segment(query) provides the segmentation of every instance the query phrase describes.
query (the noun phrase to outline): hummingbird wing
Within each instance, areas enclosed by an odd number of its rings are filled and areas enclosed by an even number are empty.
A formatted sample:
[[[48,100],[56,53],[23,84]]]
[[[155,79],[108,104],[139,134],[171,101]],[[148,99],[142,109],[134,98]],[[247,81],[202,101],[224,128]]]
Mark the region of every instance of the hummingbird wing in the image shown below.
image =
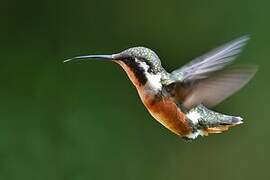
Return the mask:
[[[171,74],[170,78],[174,81],[179,81],[184,82],[201,79],[207,78],[210,74],[214,72],[222,69],[226,66],[232,63],[233,61],[241,51],[242,47],[246,44],[249,39],[249,36],[243,36],[226,44],[211,51],[193,60],[189,63],[182,67],[173,71]]]
[[[186,108],[190,108],[200,104],[204,104],[205,106],[210,107],[214,106],[221,102],[228,97],[239,90],[253,77],[257,70],[257,66],[241,66],[237,67],[233,67],[214,74],[210,77],[197,82],[184,90],[187,91],[186,95],[183,100],[183,104]]]
[[[224,68],[231,64],[235,59],[249,39],[249,36],[243,36],[209,52],[206,54],[197,58],[186,65],[180,68],[173,71],[170,75],[170,79],[166,85],[175,84],[172,92],[178,100],[180,100],[186,108],[190,108],[200,104],[204,104],[205,106],[210,107],[216,105],[243,87],[253,76],[256,72],[257,68],[253,66],[245,66],[234,68],[228,68],[224,70]]]

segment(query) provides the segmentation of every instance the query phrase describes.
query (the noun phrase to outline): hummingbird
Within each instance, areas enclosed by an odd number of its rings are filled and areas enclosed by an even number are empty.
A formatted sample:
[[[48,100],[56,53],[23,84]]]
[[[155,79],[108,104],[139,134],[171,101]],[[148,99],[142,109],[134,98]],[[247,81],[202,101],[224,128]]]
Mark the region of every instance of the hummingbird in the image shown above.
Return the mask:
[[[239,116],[234,116],[221,113],[208,109],[215,106],[234,93],[241,89],[256,73],[257,67],[253,65],[247,65],[237,66],[232,64],[249,40],[249,36],[243,36],[212,50],[204,55],[196,58],[187,64],[170,72],[166,71],[161,65],[161,61],[157,54],[152,50],[148,48],[139,46],[130,48],[118,53],[106,55],[87,55],[74,57],[66,60],[64,62],[79,60],[98,60],[111,61],[120,65],[124,70],[135,87],[143,104],[152,116],[156,120],[172,132],[186,140],[192,140],[200,136],[207,136],[213,133],[221,133],[236,125],[243,123],[243,119]]]

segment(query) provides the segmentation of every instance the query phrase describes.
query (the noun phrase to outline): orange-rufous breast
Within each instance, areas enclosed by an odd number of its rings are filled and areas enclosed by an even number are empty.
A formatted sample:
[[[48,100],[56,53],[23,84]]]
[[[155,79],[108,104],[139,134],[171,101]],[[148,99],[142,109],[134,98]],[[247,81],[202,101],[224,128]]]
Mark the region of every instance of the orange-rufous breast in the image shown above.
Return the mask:
[[[165,97],[160,100],[155,100],[155,97],[152,95],[146,95],[148,94],[143,95],[139,92],[141,99],[151,115],[159,122],[167,128],[173,132],[178,135],[184,135],[189,134],[192,130],[184,114],[171,98],[169,98]]]
[[[152,94],[148,93],[144,90],[144,86],[139,82],[135,75],[129,67],[124,63],[120,61],[116,62],[121,65],[121,66],[125,71],[132,82],[135,86],[143,103],[146,107],[150,114],[159,122],[174,133],[178,135],[184,135],[189,134],[192,130],[185,116],[185,115],[176,104],[170,97],[161,97],[160,99],[156,99],[155,94]]]

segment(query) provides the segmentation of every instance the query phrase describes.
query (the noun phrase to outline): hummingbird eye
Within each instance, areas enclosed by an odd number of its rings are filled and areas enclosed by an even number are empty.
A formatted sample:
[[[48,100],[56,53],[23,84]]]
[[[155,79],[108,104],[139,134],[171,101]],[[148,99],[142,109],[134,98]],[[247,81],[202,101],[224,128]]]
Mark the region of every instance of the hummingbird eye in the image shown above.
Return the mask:
[[[143,62],[141,63],[146,63],[144,64],[148,67],[147,70],[148,73],[154,73],[153,64],[150,62],[152,61],[150,61],[144,57],[140,57],[139,59],[138,57],[139,61]]]

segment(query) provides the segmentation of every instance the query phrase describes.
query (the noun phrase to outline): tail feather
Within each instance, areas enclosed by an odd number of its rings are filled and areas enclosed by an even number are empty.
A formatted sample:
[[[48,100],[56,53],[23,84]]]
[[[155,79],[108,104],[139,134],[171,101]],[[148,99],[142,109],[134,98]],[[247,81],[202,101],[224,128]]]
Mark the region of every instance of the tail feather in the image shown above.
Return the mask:
[[[203,136],[207,136],[208,134],[217,133],[222,133],[223,131],[227,131],[229,128],[243,123],[242,118],[240,117],[227,115],[216,112],[213,111],[208,109],[204,106],[200,105],[190,110],[186,115],[186,116],[191,122],[198,133],[196,134]]]

